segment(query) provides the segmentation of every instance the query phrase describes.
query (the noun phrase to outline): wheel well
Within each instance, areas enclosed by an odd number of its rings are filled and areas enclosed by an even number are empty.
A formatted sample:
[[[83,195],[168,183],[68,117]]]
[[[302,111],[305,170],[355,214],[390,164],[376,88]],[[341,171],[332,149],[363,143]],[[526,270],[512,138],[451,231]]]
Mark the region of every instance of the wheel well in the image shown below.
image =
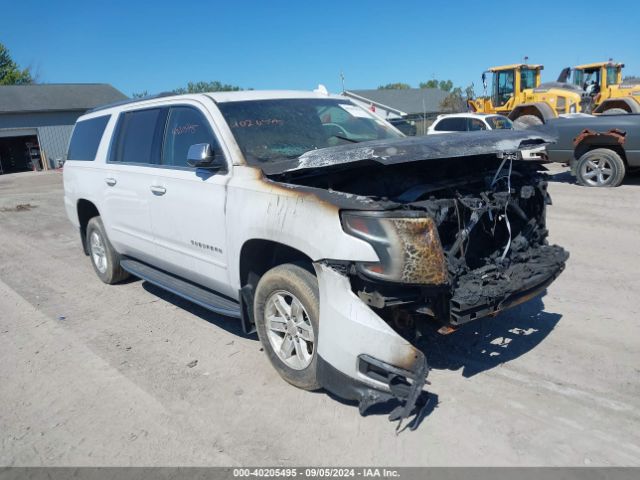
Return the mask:
[[[587,140],[585,140],[577,146],[574,150],[574,158],[577,160],[583,155],[588,152],[595,149],[602,148],[608,149],[616,152],[621,158],[625,164],[625,166],[628,166],[625,152],[623,147],[618,144],[604,143],[599,143]]]
[[[94,204],[90,201],[84,199],[80,199],[77,204],[77,209],[78,217],[80,225],[80,233],[82,244],[85,254],[89,255],[88,254],[88,249],[86,243],[86,231],[87,225],[90,219],[96,216],[100,215],[98,210]]]
[[[246,242],[242,247],[240,254],[240,278],[241,322],[243,331],[247,334],[255,332],[255,320],[253,316],[253,301],[255,289],[261,276],[274,267],[287,263],[295,263],[315,274],[311,258],[302,252],[289,246],[277,242],[261,239],[253,239]]]
[[[624,110],[631,114],[632,110],[628,103],[624,100],[616,100],[610,99],[603,102],[595,109],[594,108],[594,113],[602,113],[610,109],[617,108]]]
[[[246,242],[243,246],[240,253],[240,286],[251,284],[255,287],[260,277],[270,269],[276,266],[287,263],[295,263],[300,265],[312,272],[314,272],[311,258],[302,252],[289,246],[273,241],[261,239],[253,239]]]

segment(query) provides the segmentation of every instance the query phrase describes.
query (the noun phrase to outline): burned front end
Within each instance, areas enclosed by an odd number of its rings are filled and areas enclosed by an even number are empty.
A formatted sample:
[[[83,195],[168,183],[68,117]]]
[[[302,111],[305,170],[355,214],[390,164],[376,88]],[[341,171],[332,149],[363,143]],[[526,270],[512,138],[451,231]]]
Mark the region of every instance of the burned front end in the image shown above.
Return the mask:
[[[322,199],[339,204],[343,231],[371,245],[377,254],[378,262],[360,262],[329,258],[315,265],[320,285],[321,309],[319,354],[332,365],[327,380],[343,396],[359,399],[363,408],[391,396],[404,400],[397,418],[404,418],[415,405],[417,391],[422,390],[427,370],[424,354],[413,346],[426,327],[435,325],[440,332],[449,333],[464,323],[496,313],[540,294],[563,270],[568,254],[562,247],[548,244],[545,211],[550,201],[543,165],[523,159],[519,150],[542,144],[547,140],[511,132],[493,134],[482,131],[483,135],[446,135],[397,141],[391,144],[343,147],[347,161],[339,161],[341,151],[318,152],[301,159],[302,168],[295,168],[273,178],[314,190]],[[343,383],[335,381],[336,369],[362,382],[346,391]],[[334,334],[329,342],[328,335],[336,332],[349,340],[337,345]]]

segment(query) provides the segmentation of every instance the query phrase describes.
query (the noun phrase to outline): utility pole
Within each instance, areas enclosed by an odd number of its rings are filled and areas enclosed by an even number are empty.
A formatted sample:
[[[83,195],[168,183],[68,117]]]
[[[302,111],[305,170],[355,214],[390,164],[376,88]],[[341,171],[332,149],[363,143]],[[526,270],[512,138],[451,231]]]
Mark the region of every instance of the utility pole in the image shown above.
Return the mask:
[[[342,93],[346,92],[345,91],[345,83],[344,81],[345,79],[343,71],[341,69],[340,74],[340,76],[342,88]]]

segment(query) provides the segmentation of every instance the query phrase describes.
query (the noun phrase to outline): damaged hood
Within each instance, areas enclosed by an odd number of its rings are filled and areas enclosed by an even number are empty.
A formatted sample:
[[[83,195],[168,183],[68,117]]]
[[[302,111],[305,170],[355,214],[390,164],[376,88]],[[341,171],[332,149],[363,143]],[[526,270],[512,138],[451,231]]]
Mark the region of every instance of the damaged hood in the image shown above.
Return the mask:
[[[389,165],[416,161],[482,155],[494,155],[547,145],[557,139],[549,133],[538,131],[493,130],[485,131],[433,135],[395,139],[389,139],[342,145],[309,151],[297,158],[268,162],[258,166],[267,175],[275,175],[290,172],[347,165],[359,162],[371,161],[385,165]]]

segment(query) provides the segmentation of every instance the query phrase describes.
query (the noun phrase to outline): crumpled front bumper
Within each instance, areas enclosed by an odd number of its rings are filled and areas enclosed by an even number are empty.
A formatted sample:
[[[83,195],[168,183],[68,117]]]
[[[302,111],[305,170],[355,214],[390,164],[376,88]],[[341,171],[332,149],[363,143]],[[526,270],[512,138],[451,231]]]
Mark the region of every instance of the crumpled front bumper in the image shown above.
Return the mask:
[[[318,373],[320,382],[325,389],[344,399],[358,401],[361,414],[371,405],[394,399],[399,400],[400,408],[392,417],[399,420],[406,418],[414,409],[425,384],[428,371],[425,355],[396,332],[352,291],[349,278],[329,266],[322,263],[314,263],[318,280],[320,296],[320,329],[318,343]]]

